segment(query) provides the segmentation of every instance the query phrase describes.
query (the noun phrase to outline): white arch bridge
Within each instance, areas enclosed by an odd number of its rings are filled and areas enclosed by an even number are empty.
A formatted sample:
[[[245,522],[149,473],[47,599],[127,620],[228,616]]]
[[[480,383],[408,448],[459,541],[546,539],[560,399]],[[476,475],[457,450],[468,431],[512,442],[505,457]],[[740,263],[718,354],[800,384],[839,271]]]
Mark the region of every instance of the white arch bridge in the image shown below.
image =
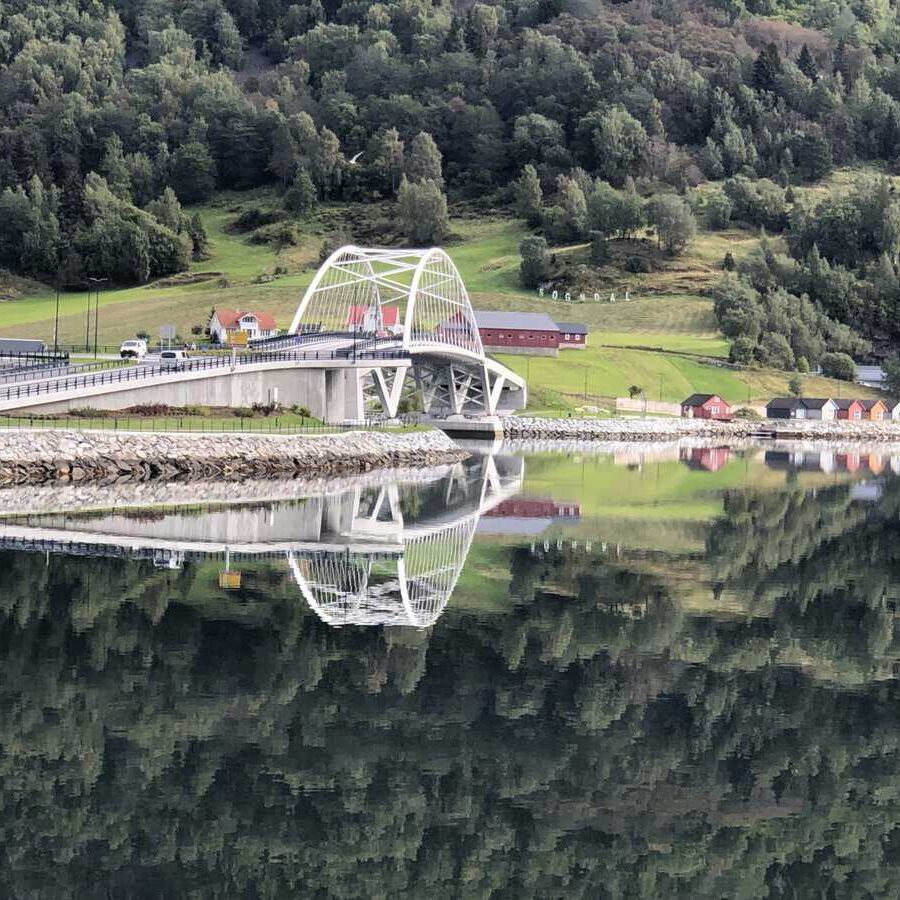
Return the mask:
[[[434,417],[502,415],[524,407],[528,398],[525,380],[484,352],[470,299],[460,274],[447,253],[440,248],[418,249],[365,248],[349,245],[336,250],[319,269],[301,301],[289,329],[290,338],[275,342],[275,348],[322,343],[348,349],[356,360],[353,404],[361,409],[377,407],[390,417],[396,416],[401,400],[414,389],[420,392],[426,413]],[[393,350],[404,352],[394,365],[376,355]]]
[[[118,409],[149,403],[182,406],[246,407],[274,401],[307,407],[313,415],[331,423],[355,422],[374,417],[396,417],[404,398],[418,393],[428,416],[438,421],[467,418],[487,419],[523,408],[528,397],[524,380],[506,367],[485,355],[466,288],[454,264],[442,249],[404,250],[344,247],[333,253],[317,272],[301,300],[286,337],[257,342],[250,351],[233,356],[194,356],[169,369],[153,361],[90,372],[49,370],[0,387],[0,412],[56,413],[79,407]]]

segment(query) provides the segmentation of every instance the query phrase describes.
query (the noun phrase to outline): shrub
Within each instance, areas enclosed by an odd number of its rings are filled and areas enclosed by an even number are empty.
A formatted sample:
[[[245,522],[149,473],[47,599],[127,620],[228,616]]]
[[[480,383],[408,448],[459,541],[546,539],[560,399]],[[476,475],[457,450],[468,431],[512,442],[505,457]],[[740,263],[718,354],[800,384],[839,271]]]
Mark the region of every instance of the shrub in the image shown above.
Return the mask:
[[[237,407],[232,410],[234,417],[241,418],[254,418],[254,409],[249,407]]]
[[[529,236],[522,240],[519,247],[521,257],[520,268],[520,280],[524,287],[533,288],[538,286],[549,275],[549,258],[547,242],[543,237]]]
[[[759,420],[762,418],[756,410],[746,407],[742,407],[734,412],[733,417],[738,419],[751,420]]]
[[[287,214],[282,210],[268,209],[257,207],[252,207],[243,211],[230,225],[230,230],[239,233],[245,233],[253,231],[261,227],[276,223],[285,219]]]
[[[708,227],[712,230],[721,230],[727,228],[730,223],[733,209],[733,205],[730,199],[723,193],[716,192],[710,196],[706,203],[707,221]]]
[[[644,257],[633,255],[626,258],[624,268],[631,273],[649,273],[651,270],[650,262]]]
[[[823,373],[827,376],[846,381],[855,381],[857,377],[857,368],[852,358],[848,355],[844,353],[828,352],[822,357],[821,364]]]
[[[726,271],[732,271],[736,268],[736,264],[735,260],[731,251],[727,251],[723,258],[723,269]]]

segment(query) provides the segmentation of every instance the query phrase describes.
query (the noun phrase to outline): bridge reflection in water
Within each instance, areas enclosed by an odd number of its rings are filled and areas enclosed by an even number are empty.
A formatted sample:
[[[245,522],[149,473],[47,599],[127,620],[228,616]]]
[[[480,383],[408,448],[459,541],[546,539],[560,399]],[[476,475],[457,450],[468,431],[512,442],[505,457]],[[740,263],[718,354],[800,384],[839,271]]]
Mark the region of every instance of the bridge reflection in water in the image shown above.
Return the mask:
[[[335,492],[318,491],[291,501],[221,504],[198,511],[174,506],[85,514],[24,514],[0,521],[0,549],[77,555],[152,560],[156,566],[177,569],[187,562],[221,559],[226,573],[241,560],[285,560],[298,590],[314,613],[329,625],[398,625],[425,628],[435,624],[450,599],[463,567],[481,516],[521,490],[525,463],[520,457],[483,455],[448,467],[385,476],[382,482],[343,480]]]

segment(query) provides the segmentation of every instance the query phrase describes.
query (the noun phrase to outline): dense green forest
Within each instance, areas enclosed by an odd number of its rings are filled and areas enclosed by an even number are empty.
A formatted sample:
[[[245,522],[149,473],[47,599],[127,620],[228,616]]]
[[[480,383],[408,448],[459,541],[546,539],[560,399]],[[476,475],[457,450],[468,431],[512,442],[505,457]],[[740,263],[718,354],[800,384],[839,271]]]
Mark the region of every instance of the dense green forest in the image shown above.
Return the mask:
[[[605,3],[598,0],[506,0],[497,3],[400,0],[377,3],[268,0],[53,0],[47,4],[10,0],[0,10],[0,263],[15,272],[74,287],[91,276],[129,285],[177,271],[206,252],[202,221],[181,209],[220,190],[276,184],[283,193],[283,216],[305,216],[320,202],[397,198],[399,219],[411,241],[439,240],[446,229],[448,203],[476,202],[488,209],[518,211],[551,243],[594,237],[596,263],[603,263],[609,239],[635,238],[650,227],[666,253],[680,253],[700,221],[714,228],[738,221],[786,237],[787,255],[771,252],[766,283],[742,271],[731,277],[717,308],[738,360],[802,368],[832,354],[884,353],[899,329],[900,203],[889,180],[866,179],[832,196],[806,194],[800,186],[827,175],[835,165],[895,163],[900,135],[900,34],[894,6],[867,0],[844,6],[823,0],[788,5],[771,1]],[[543,252],[531,245],[530,281],[551,273]],[[796,329],[777,309],[803,309]]]
[[[693,557],[697,578],[756,600],[750,616],[694,614],[682,608],[665,562],[636,553],[512,550],[506,611],[479,615],[449,608],[433,630],[328,628],[306,608],[283,568],[252,567],[239,593],[217,592],[210,569],[190,564],[179,574],[135,562],[4,553],[0,570],[0,828],[0,874],[14,897],[72,896],[197,897],[493,897],[866,898],[891,896],[900,875],[900,772],[897,601],[900,596],[900,484],[891,483],[877,504],[858,503],[849,485],[729,494],[705,549]]]

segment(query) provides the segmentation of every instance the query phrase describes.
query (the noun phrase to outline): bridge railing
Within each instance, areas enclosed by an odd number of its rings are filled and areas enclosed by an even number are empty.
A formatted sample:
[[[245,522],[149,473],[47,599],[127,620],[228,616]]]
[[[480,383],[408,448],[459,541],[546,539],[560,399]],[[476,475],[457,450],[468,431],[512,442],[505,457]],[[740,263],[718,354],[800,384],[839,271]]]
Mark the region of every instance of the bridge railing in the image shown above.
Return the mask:
[[[222,356],[187,359],[172,366],[143,365],[98,372],[89,375],[64,377],[0,388],[0,401],[26,399],[51,394],[109,385],[144,381],[162,376],[212,370],[231,370],[251,365],[322,360],[342,360],[347,358],[346,350],[325,351],[246,353],[234,357]],[[356,356],[368,359],[408,359],[408,352],[399,349],[378,351],[363,348],[356,351]]]
[[[120,369],[128,365],[124,360],[104,360],[80,364],[33,367],[9,370],[0,368],[0,385],[42,380],[59,376],[69,376],[92,371],[99,371],[107,369]]]

